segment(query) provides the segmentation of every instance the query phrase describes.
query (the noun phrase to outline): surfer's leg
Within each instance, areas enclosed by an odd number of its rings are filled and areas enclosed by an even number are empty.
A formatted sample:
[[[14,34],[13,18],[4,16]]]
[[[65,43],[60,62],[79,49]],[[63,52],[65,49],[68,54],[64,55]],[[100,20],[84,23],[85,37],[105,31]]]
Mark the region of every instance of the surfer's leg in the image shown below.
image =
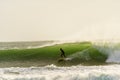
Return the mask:
[[[61,55],[61,59],[63,57],[62,53]]]
[[[66,58],[65,54],[63,54],[63,57]]]

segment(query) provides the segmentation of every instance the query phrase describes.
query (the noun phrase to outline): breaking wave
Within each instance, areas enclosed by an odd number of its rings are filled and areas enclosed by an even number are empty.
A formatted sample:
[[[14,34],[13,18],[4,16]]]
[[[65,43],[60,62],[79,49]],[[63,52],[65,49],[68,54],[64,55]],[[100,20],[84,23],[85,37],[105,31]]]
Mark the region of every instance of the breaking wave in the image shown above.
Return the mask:
[[[14,64],[11,64],[11,66],[27,65],[32,66],[44,66],[50,64],[54,64],[59,65],[59,64],[63,66],[68,65],[72,65],[87,64],[91,65],[92,64],[96,65],[100,63],[100,64],[103,63],[107,64],[110,63],[120,63],[120,44],[118,43],[115,44],[111,43],[99,43],[83,42],[65,43],[56,44],[49,42],[52,44],[48,46],[48,45],[40,48],[21,49],[16,49],[4,50],[0,50],[0,61],[1,61],[0,65],[7,65],[1,63],[5,63],[8,64],[9,62]],[[67,56],[68,57],[64,59],[63,62],[59,63],[56,61],[58,61],[60,57],[60,53],[59,48],[61,48],[62,47],[64,49]]]

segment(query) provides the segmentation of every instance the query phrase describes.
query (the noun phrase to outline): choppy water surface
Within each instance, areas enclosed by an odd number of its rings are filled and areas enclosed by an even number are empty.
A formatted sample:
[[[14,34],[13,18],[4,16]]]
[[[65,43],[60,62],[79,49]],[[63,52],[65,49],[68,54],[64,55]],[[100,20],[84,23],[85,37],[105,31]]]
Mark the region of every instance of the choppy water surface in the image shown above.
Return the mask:
[[[120,65],[114,65],[98,66],[80,66],[82,65],[67,67],[58,67],[54,65],[47,65],[49,66],[39,67],[32,67],[22,68],[18,67],[4,68],[0,68],[0,80],[120,80]]]

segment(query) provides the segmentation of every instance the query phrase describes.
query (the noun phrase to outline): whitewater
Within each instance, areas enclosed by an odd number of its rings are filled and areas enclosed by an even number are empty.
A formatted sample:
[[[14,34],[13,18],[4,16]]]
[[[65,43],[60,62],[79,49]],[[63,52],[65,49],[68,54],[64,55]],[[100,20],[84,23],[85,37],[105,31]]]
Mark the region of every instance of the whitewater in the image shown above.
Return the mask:
[[[49,66],[39,67],[34,67],[22,68],[18,67],[4,68],[0,68],[0,80],[120,80],[120,65],[115,65],[93,66],[82,66],[82,65],[67,67],[58,67],[54,65],[47,65]]]

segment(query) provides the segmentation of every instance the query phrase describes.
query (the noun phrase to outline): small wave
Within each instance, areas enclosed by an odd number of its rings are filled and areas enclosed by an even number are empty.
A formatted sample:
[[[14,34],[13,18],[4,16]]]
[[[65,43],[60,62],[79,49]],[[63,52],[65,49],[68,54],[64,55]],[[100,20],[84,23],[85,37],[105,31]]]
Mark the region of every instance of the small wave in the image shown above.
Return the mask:
[[[36,41],[32,42],[0,42],[0,50],[4,50],[17,49],[26,49],[39,48],[47,46],[51,46],[56,44],[60,42],[57,41]]]

